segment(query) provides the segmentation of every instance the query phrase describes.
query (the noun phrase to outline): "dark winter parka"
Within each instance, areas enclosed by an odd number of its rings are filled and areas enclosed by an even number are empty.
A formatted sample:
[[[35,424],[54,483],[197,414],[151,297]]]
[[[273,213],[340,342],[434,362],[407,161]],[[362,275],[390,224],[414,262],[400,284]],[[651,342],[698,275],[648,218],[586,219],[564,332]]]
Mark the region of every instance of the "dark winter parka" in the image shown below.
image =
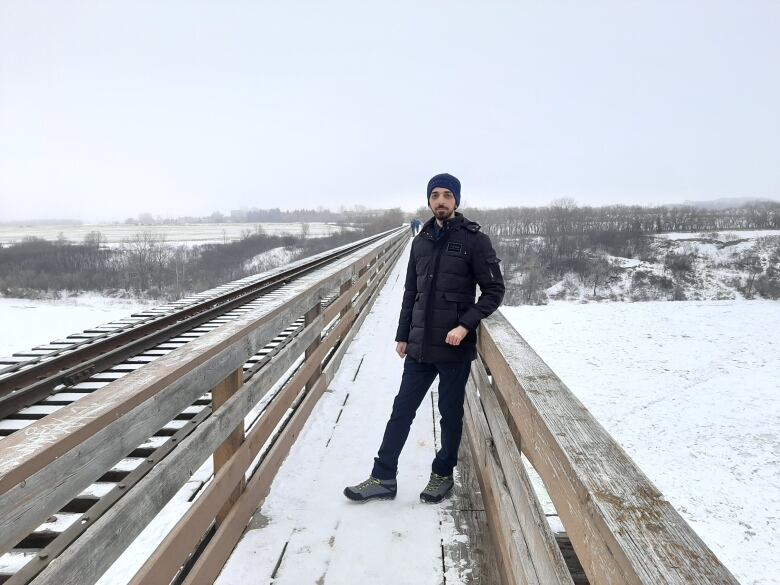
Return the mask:
[[[406,277],[403,300],[396,340],[407,342],[407,355],[420,362],[452,362],[473,360],[476,356],[476,331],[480,321],[498,308],[503,300],[505,288],[497,257],[488,236],[482,233],[478,223],[469,220],[457,211],[454,217],[446,221],[439,239],[435,235],[433,218],[426,222],[413,240]],[[445,342],[448,332],[460,324],[470,331],[457,347]],[[479,299],[475,304],[476,287],[478,283],[481,291]]]

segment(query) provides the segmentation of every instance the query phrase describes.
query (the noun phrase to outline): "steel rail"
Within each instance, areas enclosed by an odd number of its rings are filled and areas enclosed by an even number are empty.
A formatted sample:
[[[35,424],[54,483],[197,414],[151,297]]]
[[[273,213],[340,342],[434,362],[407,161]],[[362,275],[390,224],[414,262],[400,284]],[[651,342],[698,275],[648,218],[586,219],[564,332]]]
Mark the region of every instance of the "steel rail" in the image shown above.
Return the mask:
[[[382,238],[400,228],[395,228],[341,247],[256,282],[195,304],[111,336],[73,351],[36,364],[30,367],[14,373],[0,380],[0,418],[6,417],[47,397],[61,384],[73,385],[97,373],[156,346],[165,341],[286,284],[290,281]]]

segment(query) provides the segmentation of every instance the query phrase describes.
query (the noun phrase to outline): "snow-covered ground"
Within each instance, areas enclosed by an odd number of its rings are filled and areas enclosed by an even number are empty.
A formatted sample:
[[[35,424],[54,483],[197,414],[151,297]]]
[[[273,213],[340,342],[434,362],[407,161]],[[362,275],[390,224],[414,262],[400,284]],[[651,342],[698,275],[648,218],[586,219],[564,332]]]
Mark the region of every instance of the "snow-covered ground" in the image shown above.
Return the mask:
[[[593,303],[588,304],[552,303],[546,306],[507,307],[500,309],[538,353],[643,470],[743,585],[780,584],[780,562],[775,552],[780,533],[780,305],[777,301],[709,301],[699,302]]]
[[[774,236],[780,235],[780,230],[720,230],[722,231],[699,232],[670,232],[657,234],[656,237],[673,240],[705,238],[713,237],[722,241],[733,241],[743,239],[754,239],[759,237]]]
[[[244,263],[244,269],[253,273],[258,273],[266,271],[291,262],[294,260],[299,250],[282,247],[276,247],[261,253],[252,258]]]
[[[75,226],[71,225],[18,226],[0,225],[0,243],[6,244],[19,241],[26,236],[33,236],[49,240],[57,240],[60,234],[69,241],[81,242],[89,232],[98,231],[106,238],[108,243],[118,243],[124,239],[133,238],[137,233],[150,232],[156,234],[164,234],[168,243],[199,243],[231,241],[241,239],[246,232],[254,233],[257,226],[262,228],[263,233],[270,235],[291,234],[297,236],[302,236],[302,226],[306,225],[307,237],[320,237],[343,231],[341,226],[322,222],[290,222],[286,223],[223,223],[180,225],[151,225],[147,226],[120,224],[88,224]]]
[[[9,298],[0,298],[0,356],[8,356],[15,352],[26,350],[86,329],[90,327],[106,323],[148,308],[158,303],[143,303],[136,300],[119,299],[94,295],[81,295],[74,297],[66,297],[56,301]]]
[[[617,301],[680,300],[732,300],[744,298],[744,294],[757,295],[755,286],[748,289],[747,280],[751,272],[747,267],[749,258],[755,258],[762,268],[755,277],[761,278],[760,274],[772,279],[779,269],[780,230],[763,230],[759,231],[729,231],[698,233],[685,233],[679,232],[654,235],[650,245],[652,253],[645,253],[642,259],[601,254],[611,265],[608,277],[601,276],[594,290],[593,274],[584,279],[575,273],[569,273],[544,290],[544,294],[548,300],[565,301],[608,300]],[[674,257],[684,260],[683,266],[676,265]],[[666,265],[670,257],[672,264]]]

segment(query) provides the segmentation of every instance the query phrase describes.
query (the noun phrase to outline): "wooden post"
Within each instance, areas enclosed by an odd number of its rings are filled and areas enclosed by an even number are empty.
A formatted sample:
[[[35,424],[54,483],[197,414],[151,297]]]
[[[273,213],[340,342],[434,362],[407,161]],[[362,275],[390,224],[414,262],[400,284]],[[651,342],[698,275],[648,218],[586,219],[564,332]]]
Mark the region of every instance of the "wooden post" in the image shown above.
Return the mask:
[[[348,292],[352,286],[352,282],[353,281],[349,280],[345,282],[340,286],[339,297],[340,297]],[[352,305],[352,299],[350,298],[340,312],[339,315],[340,318],[343,318],[346,313],[348,312]]]
[[[358,279],[364,275],[368,269],[368,266],[364,266],[358,271],[357,275]],[[367,287],[367,281],[358,291],[358,295],[362,293]]]
[[[235,429],[217,449],[213,456],[213,466],[215,475],[230,459],[244,441],[244,424],[242,419]],[[212,402],[214,412],[231,397],[241,386],[243,382],[243,368],[239,368],[212,389]],[[246,486],[245,478],[243,476],[225,504],[216,516],[216,523],[218,527],[226,517]]]
[[[318,301],[305,315],[305,325],[308,325],[318,317],[321,312],[321,303]],[[305,351],[305,360],[309,360],[321,342],[321,338],[318,334],[315,339]],[[311,378],[307,382],[305,386],[307,391],[311,390],[314,384],[321,374],[321,365],[318,366],[312,374]]]

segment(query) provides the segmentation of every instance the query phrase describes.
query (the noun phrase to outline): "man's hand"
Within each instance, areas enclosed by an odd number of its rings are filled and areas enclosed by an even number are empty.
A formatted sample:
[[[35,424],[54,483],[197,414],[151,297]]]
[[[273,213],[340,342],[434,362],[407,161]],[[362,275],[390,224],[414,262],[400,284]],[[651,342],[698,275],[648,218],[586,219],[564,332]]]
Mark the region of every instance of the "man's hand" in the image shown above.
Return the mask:
[[[448,332],[446,339],[446,343],[452,345],[458,346],[461,342],[470,331],[464,327],[460,325]]]
[[[396,351],[401,358],[403,358],[406,356],[407,342],[397,342]]]

